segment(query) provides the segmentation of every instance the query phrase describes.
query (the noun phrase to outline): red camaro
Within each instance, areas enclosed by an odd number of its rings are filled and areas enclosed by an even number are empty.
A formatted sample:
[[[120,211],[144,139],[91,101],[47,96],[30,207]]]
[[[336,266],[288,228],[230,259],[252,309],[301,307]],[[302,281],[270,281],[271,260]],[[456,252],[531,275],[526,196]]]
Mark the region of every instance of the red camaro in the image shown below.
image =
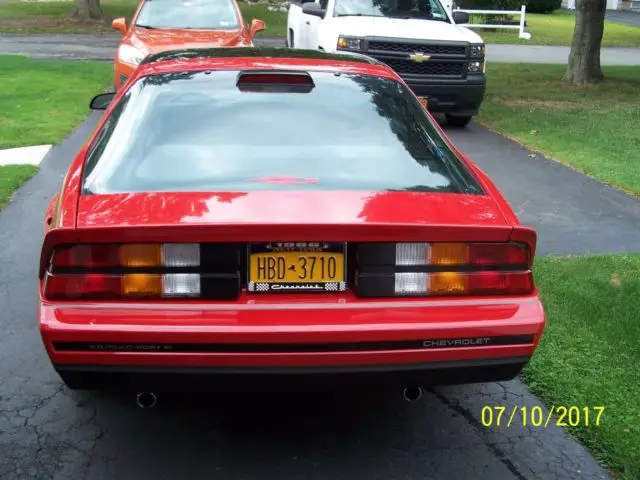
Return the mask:
[[[522,225],[491,181],[455,147],[394,71],[368,57],[275,49],[229,49],[167,51],[147,58],[124,90],[94,98],[92,108],[107,108],[104,117],[71,165],[60,192],[48,210],[40,266],[39,327],[52,364],[69,388],[149,391],[183,389],[273,388],[279,379],[294,389],[336,381],[349,385],[394,385],[416,395],[422,385],[506,380],[515,377],[534,352],[546,320],[531,271],[536,245],[536,232]]]

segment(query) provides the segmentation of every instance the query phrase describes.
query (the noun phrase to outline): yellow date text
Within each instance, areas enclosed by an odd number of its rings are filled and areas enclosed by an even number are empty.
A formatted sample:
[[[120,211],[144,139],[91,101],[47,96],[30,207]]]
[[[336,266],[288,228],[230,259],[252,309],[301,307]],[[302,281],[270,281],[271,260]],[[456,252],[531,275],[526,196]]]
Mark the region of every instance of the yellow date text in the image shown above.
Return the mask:
[[[593,426],[597,427],[601,425],[605,407],[601,406],[552,406],[547,410],[540,406],[497,406],[484,406],[481,411],[481,424],[486,427],[511,427],[515,426],[528,427],[542,427],[546,428],[550,426],[562,427]]]

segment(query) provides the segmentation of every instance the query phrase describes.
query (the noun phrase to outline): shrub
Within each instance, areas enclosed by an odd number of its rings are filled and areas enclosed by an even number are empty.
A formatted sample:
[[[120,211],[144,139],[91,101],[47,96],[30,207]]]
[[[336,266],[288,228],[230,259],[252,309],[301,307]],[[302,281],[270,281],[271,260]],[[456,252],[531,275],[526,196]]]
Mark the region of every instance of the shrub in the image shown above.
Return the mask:
[[[551,13],[561,7],[561,0],[526,0],[527,12],[534,13],[539,13],[546,14]]]

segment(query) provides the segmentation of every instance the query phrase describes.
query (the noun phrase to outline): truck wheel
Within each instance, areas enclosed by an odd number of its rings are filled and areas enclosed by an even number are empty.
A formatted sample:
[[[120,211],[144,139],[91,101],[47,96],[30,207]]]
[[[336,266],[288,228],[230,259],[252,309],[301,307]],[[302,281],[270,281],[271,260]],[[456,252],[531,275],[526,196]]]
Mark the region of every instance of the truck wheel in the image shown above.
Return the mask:
[[[457,116],[453,115],[445,114],[446,121],[449,126],[460,127],[464,127],[468,125],[472,118],[472,116]]]

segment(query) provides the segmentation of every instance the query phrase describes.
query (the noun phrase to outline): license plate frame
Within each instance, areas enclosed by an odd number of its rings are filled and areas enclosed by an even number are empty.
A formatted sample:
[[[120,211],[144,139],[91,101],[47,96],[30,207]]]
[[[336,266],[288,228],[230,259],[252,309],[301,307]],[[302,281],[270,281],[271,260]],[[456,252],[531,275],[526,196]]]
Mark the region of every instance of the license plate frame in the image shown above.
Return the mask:
[[[299,293],[326,292],[324,293],[341,292],[346,291],[347,273],[347,242],[269,242],[265,243],[250,243],[247,247],[246,276],[248,293]],[[342,256],[342,262],[341,269],[337,264],[336,281],[324,281],[302,280],[294,282],[289,282],[278,279],[271,279],[261,280],[253,277],[252,266],[252,255],[267,256],[273,255],[273,258],[281,258],[304,253],[310,254],[317,253],[328,259],[331,254]],[[286,270],[291,270],[291,265],[285,265]],[[294,273],[297,266],[294,265]]]

